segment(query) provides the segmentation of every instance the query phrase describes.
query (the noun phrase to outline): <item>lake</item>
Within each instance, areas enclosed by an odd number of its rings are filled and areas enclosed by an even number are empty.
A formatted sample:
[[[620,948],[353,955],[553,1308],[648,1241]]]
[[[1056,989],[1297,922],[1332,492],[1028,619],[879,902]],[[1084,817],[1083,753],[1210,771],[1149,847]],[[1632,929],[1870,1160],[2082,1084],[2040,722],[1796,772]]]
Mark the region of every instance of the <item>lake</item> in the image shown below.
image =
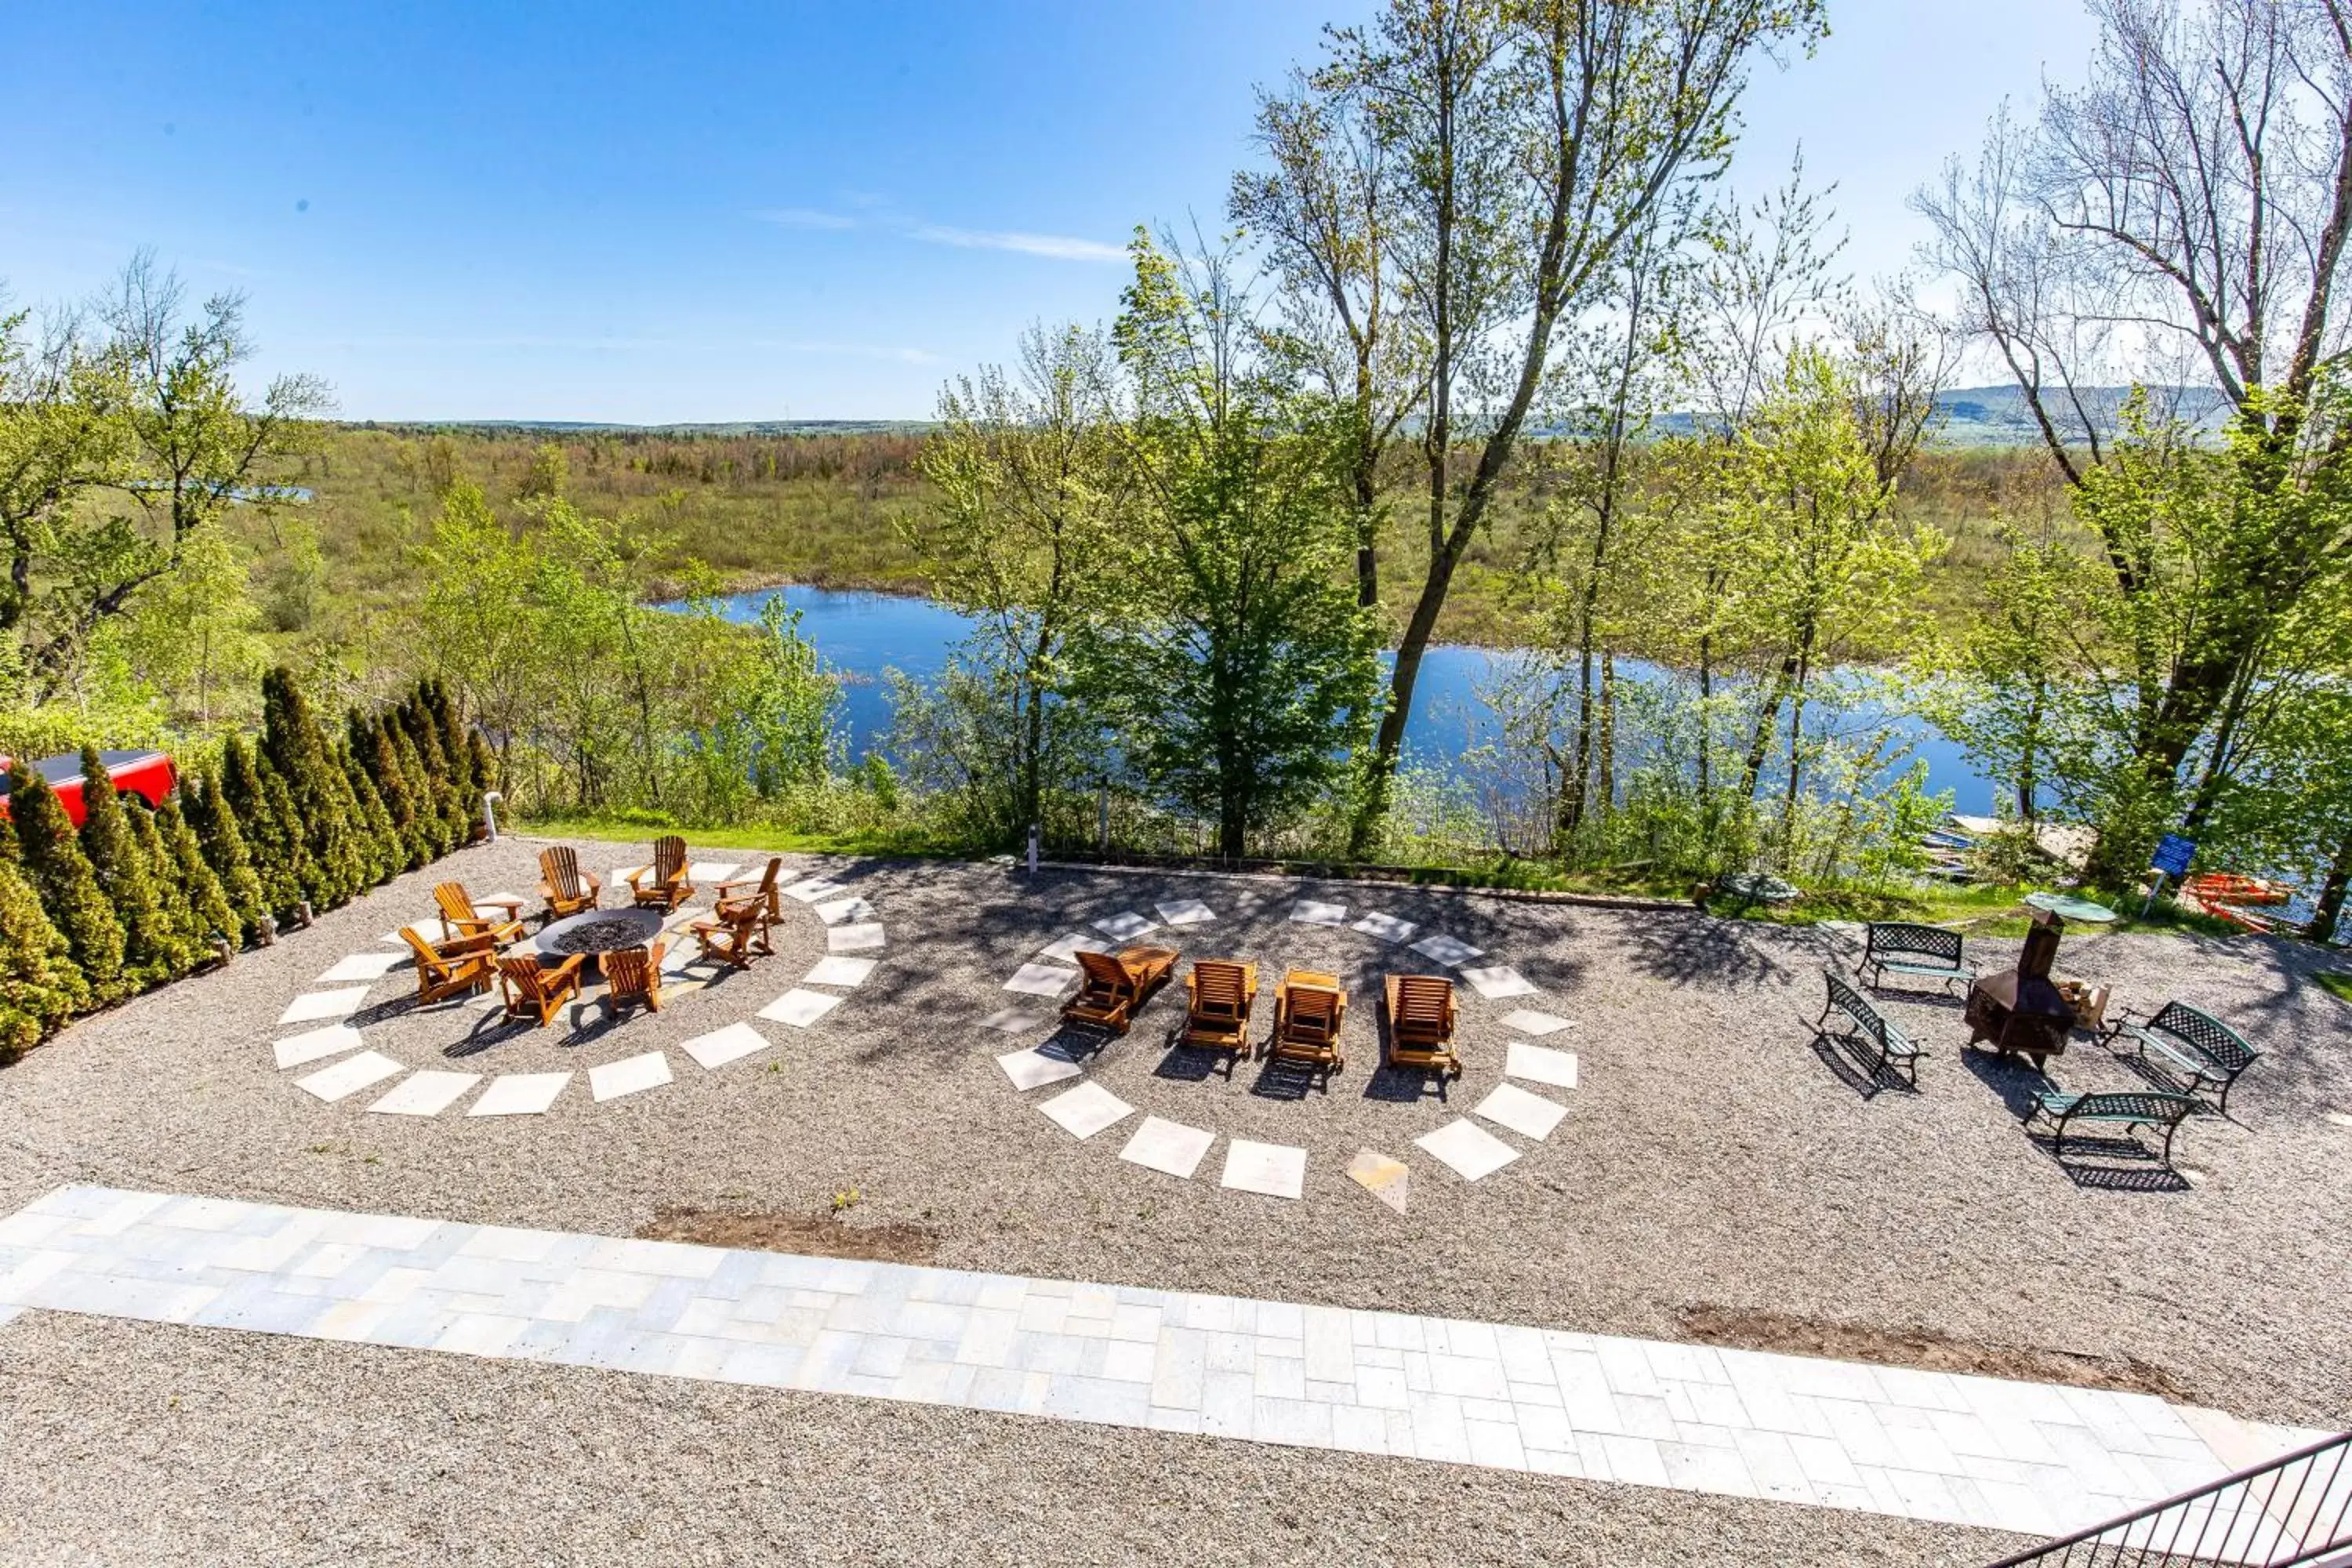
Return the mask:
[[[924,598],[798,586],[732,595],[721,602],[728,618],[749,623],[769,599],[781,595],[788,607],[801,612],[801,631],[845,681],[844,720],[852,757],[862,756],[889,727],[891,713],[882,671],[893,668],[920,681],[940,673],[952,647],[966,636],[972,623],[951,609]],[[1406,740],[1408,756],[1425,761],[1454,756],[1493,736],[1495,718],[1479,698],[1479,689],[1511,654],[1465,646],[1440,645],[1426,652]],[[1994,787],[1961,747],[1922,720],[1911,722],[1917,755],[1927,763],[1929,789],[1953,791],[1956,811],[1993,816]],[[1656,675],[1654,668],[1625,660],[1620,671],[1633,679]]]

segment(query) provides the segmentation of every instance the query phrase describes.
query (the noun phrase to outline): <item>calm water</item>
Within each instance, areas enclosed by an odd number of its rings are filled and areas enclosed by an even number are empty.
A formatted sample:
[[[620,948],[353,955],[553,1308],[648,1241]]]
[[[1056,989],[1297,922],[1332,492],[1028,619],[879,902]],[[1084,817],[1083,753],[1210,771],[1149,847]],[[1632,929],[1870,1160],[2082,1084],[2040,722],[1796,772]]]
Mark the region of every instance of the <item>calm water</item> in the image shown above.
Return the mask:
[[[723,603],[730,619],[752,622],[768,598],[779,595],[802,614],[801,630],[845,680],[844,717],[853,756],[861,756],[889,726],[890,711],[882,671],[892,668],[919,680],[940,673],[950,649],[971,629],[969,619],[929,600],[867,593],[792,586],[732,596]],[[1475,647],[1440,645],[1426,654],[1407,735],[1408,753],[1427,760],[1454,756],[1492,736],[1495,718],[1479,699],[1478,689],[1508,655]],[[1923,721],[1916,722],[1917,754],[1928,763],[1930,790],[1953,790],[1957,811],[1989,815],[1994,791],[1959,746]],[[1647,667],[1620,665],[1639,679]]]

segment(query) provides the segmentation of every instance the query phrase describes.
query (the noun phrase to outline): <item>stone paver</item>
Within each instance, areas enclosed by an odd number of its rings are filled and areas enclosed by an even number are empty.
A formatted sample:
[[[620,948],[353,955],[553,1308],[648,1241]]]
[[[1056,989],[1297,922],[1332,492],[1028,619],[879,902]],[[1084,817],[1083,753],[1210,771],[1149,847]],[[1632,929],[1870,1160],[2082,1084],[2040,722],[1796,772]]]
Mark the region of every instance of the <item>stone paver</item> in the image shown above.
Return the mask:
[[[845,884],[828,879],[814,878],[782,888],[780,891],[784,895],[804,903],[814,903],[846,890]]]
[[[281,1014],[279,1024],[290,1024],[347,1017],[364,1004],[368,986],[358,985],[342,989],[310,993],[295,997]]]
[[[2079,1528],[2229,1472],[2188,1413],[2154,1397],[1566,1331],[1150,1289],[68,1186],[0,1221],[0,1319],[35,1309],[851,1395],[938,1403],[1064,1419],[1818,1505],[2037,1535]]]
[[[1538,1142],[1547,1139],[1567,1113],[1565,1106],[1503,1081],[1472,1110],[1472,1113]]]
[[[1293,1200],[1302,1198],[1307,1151],[1303,1148],[1234,1139],[1230,1142],[1220,1184],[1225,1188]]]
[[[592,1068],[588,1075],[593,1100],[602,1102],[650,1089],[673,1082],[673,1074],[664,1052],[655,1050]]]
[[[885,945],[885,927],[879,923],[862,922],[835,926],[828,931],[828,951],[835,953],[853,952],[882,949]]]
[[[795,987],[761,1008],[757,1015],[761,1018],[801,1027],[810,1027],[841,1004],[844,999],[836,995]]]
[[[1213,909],[1204,902],[1195,900],[1179,900],[1157,904],[1155,908],[1163,921],[1171,926],[1180,926],[1213,922],[1216,917]]]
[[[1347,907],[1343,904],[1310,900],[1301,900],[1294,903],[1288,917],[1291,921],[1337,928],[1346,925]]]
[[[1471,1183],[1480,1180],[1519,1157],[1519,1152],[1465,1118],[1459,1118],[1413,1141],[1415,1144]]]
[[[1016,1089],[1024,1091],[1081,1076],[1084,1070],[1081,1065],[1064,1054],[1042,1047],[998,1055],[996,1060]]]
[[[1372,911],[1353,922],[1351,929],[1391,943],[1402,943],[1411,939],[1419,928],[1415,922],[1381,911]]]
[[[1497,965],[1484,967],[1465,967],[1460,970],[1461,974],[1483,997],[1492,1000],[1502,999],[1538,994],[1539,989],[1510,965]]]
[[[1365,1147],[1360,1150],[1347,1169],[1347,1174],[1380,1202],[1400,1215],[1407,1212],[1410,1194],[1410,1171],[1406,1163]]]
[[[878,960],[836,955],[823,958],[803,976],[803,984],[818,984],[845,988],[855,988],[863,984],[877,965]]]
[[[405,1070],[402,1063],[373,1050],[365,1050],[294,1081],[297,1087],[327,1102],[334,1102]]]
[[[1086,1140],[1134,1112],[1134,1109],[1097,1083],[1088,1082],[1037,1105],[1042,1112],[1076,1138]]]
[[[1055,997],[1076,982],[1078,975],[1076,970],[1050,964],[1029,963],[1023,964],[1003,988],[1014,993],[1048,997]]]
[[[1539,1011],[1518,1009],[1505,1016],[1501,1022],[1507,1026],[1538,1037],[1542,1037],[1574,1026],[1571,1020]]]
[[[373,981],[414,962],[406,952],[367,952],[347,955],[319,976],[314,984],[324,984]]]
[[[1564,1089],[1576,1089],[1579,1081],[1579,1058],[1575,1053],[1523,1042],[1509,1043],[1507,1053],[1505,1071],[1507,1076]]]
[[[691,1037],[682,1043],[682,1047],[689,1057],[705,1068],[712,1070],[767,1048],[770,1043],[765,1036],[747,1023],[737,1022],[710,1032]]]
[[[1029,1034],[1047,1025],[1054,1016],[1049,1011],[1013,1005],[1002,1008],[991,1013],[980,1021],[982,1026],[1011,1035]]]
[[[275,1064],[281,1068],[289,1068],[359,1049],[363,1043],[361,1032],[346,1024],[334,1024],[278,1040],[274,1045]]]
[[[543,1114],[550,1109],[574,1075],[569,1071],[530,1074],[505,1074],[495,1078],[467,1110],[467,1117]]]
[[[1444,933],[1435,933],[1412,944],[1410,950],[1446,967],[1457,967],[1483,955],[1484,951]]]
[[[1116,944],[1106,939],[1084,933],[1069,933],[1040,950],[1039,956],[1066,964],[1076,964],[1079,952],[1088,952],[1100,953],[1112,952]]]
[[[826,926],[871,921],[875,911],[872,905],[862,898],[853,897],[819,903],[814,906],[814,912]]]
[[[1121,942],[1135,941],[1158,927],[1158,922],[1136,911],[1124,911],[1093,922],[1096,928]]]
[[[1192,1179],[1216,1136],[1213,1131],[1198,1129],[1151,1115],[1143,1122],[1119,1153],[1120,1159],[1182,1179]]]
[[[482,1079],[479,1074],[429,1069],[414,1072],[366,1108],[370,1113],[434,1117],[451,1107]]]

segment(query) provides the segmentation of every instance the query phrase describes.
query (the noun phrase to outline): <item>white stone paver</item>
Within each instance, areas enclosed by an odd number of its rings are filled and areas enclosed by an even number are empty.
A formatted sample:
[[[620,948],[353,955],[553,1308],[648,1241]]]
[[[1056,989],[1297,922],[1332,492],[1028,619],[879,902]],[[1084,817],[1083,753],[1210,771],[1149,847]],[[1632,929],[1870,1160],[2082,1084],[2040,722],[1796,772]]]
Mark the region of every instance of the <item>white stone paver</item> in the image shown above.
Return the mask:
[[[1235,1139],[1229,1142],[1226,1160],[1220,1183],[1222,1187],[1293,1200],[1302,1198],[1307,1151],[1302,1148]]]
[[[1119,1153],[1119,1159],[1183,1179],[1192,1179],[1217,1134],[1155,1116],[1148,1117]]]
[[[297,1087],[327,1102],[335,1102],[406,1069],[401,1063],[378,1052],[368,1049],[294,1081]]]
[[[814,904],[833,895],[845,890],[845,884],[824,878],[814,878],[780,889],[783,895],[803,902]]]
[[[1100,1085],[1090,1081],[1038,1104],[1038,1110],[1074,1136],[1084,1141],[1133,1113],[1134,1109]]]
[[[1482,967],[1465,967],[1460,970],[1462,976],[1485,998],[1495,1000],[1538,994],[1539,989],[1514,968],[1507,965]]]
[[[1288,917],[1291,921],[1336,928],[1346,925],[1347,907],[1343,904],[1301,899],[1294,903]]]
[[[1519,1157],[1519,1152],[1465,1118],[1459,1118],[1413,1141],[1415,1144],[1467,1180],[1475,1183]]]
[[[851,956],[828,956],[819,961],[803,978],[803,984],[820,984],[845,988],[856,988],[871,976],[879,961]]]
[[[467,1109],[467,1117],[485,1117],[543,1114],[550,1109],[574,1075],[569,1072],[498,1075]]]
[[[1419,928],[1415,922],[1382,911],[1371,911],[1353,922],[1351,929],[1390,943],[1400,943],[1408,941]]]
[[[833,927],[828,932],[828,951],[838,953],[877,950],[885,947],[885,927],[879,923],[861,922]]]
[[[1484,951],[1443,932],[1435,933],[1412,944],[1410,950],[1446,967],[1457,967],[1485,954]]]
[[[1578,1087],[1579,1061],[1575,1053],[1515,1040],[1507,1046],[1505,1071],[1507,1076],[1559,1088],[1573,1089]]]
[[[334,1024],[278,1040],[273,1047],[277,1067],[289,1068],[359,1049],[364,1042],[361,1032],[346,1024]]]
[[[278,1021],[282,1025],[347,1017],[364,1004],[368,986],[358,985],[338,990],[310,993],[298,996],[287,1005]]]
[[[836,995],[795,987],[761,1009],[757,1016],[761,1018],[801,1027],[810,1027],[841,1004],[844,999]]]
[[[1016,1089],[1024,1091],[1080,1076],[1084,1070],[1081,1065],[1066,1055],[1043,1047],[1035,1047],[999,1055],[995,1059]]]
[[[862,898],[853,897],[817,903],[814,910],[824,924],[828,926],[870,921],[875,912],[872,905]]]
[[[1566,1107],[1506,1081],[1498,1084],[1471,1112],[1538,1142],[1545,1141],[1567,1112]]]
[[[1347,1174],[1377,1200],[1399,1214],[1407,1213],[1410,1189],[1410,1170],[1405,1163],[1368,1148],[1360,1149],[1348,1168]]]
[[[320,975],[314,984],[326,984],[373,981],[414,962],[406,952],[369,952],[352,954],[341,959]]]
[[[1213,922],[1216,918],[1214,910],[1207,904],[1196,900],[1178,900],[1157,904],[1155,908],[1163,921],[1172,927]]]
[[[588,1076],[593,1099],[599,1103],[669,1084],[674,1076],[664,1052],[656,1050],[591,1068]]]
[[[684,1041],[682,1047],[691,1058],[705,1068],[712,1070],[769,1047],[770,1042],[765,1036],[747,1023],[738,1022]]]
[[[1054,1016],[1050,1012],[1016,1005],[998,1009],[980,1020],[981,1026],[1011,1035],[1028,1034],[1049,1024]]]
[[[1539,1011],[1518,1009],[1505,1016],[1501,1022],[1507,1026],[1538,1037],[1542,1037],[1574,1026],[1571,1020]]]
[[[722,881],[734,875],[740,868],[739,863],[728,862],[690,862],[688,872],[689,880],[700,887]]]
[[[1078,980],[1076,970],[1050,964],[1028,963],[1023,964],[1004,984],[1003,989],[1015,993],[1047,997],[1056,997]]]
[[[2192,1413],[2153,1397],[1607,1336],[1158,1290],[68,1186],[0,1221],[0,1319],[32,1309],[854,1395],[936,1403],[1140,1429],[1170,1428],[1254,1441],[1791,1501],[2040,1536],[2074,1529],[2221,1477],[2237,1466],[2209,1444]],[[170,1258],[170,1285],[154,1279],[155,1258]],[[2263,1434],[2283,1449],[2305,1435]]]
[[[1038,956],[1066,964],[1076,964],[1080,952],[1107,952],[1113,951],[1115,943],[1103,938],[1081,932],[1067,934],[1040,950]]]
[[[462,1098],[482,1077],[478,1074],[426,1069],[414,1072],[366,1108],[370,1113],[431,1117],[438,1115]]]
[[[1096,928],[1119,942],[1131,942],[1156,929],[1159,922],[1135,911],[1124,911],[1093,922]]]

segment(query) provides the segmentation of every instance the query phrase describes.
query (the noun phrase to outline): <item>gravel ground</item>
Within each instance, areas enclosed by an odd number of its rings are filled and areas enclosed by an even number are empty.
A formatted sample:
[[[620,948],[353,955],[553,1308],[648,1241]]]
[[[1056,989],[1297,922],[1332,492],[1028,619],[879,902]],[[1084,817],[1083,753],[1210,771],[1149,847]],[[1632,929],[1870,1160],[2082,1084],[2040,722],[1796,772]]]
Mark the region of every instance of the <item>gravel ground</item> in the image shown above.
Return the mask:
[[[1550,1563],[1647,1568],[1699,1562],[1963,1568],[2015,1549],[2011,1537],[1824,1510],[916,1406],[49,1314],[28,1314],[0,1333],[0,1431],[16,1460],[0,1468],[0,1562],[53,1567],[213,1564],[484,1563],[581,1564],[1250,1563]]]
[[[2034,1075],[1965,1054],[1957,1001],[1890,999],[1887,1011],[1931,1048],[1919,1092],[1863,1093],[1809,1044],[1822,963],[1850,952],[1829,933],[1368,886],[1049,870],[1033,883],[999,865],[791,863],[839,872],[873,901],[890,935],[882,968],[830,1018],[762,1056],[709,1073],[672,1048],[676,1084],[599,1106],[577,1084],[546,1118],[417,1120],[364,1115],[372,1092],[322,1106],[269,1061],[278,1011],[331,963],[426,910],[433,879],[459,874],[477,893],[532,887],[537,843],[509,840],[399,882],[261,952],[80,1025],[0,1077],[0,1210],[68,1180],[622,1234],[676,1206],[813,1215],[856,1189],[845,1223],[930,1233],[938,1264],[1675,1338],[1688,1310],[1718,1307],[2155,1367],[2189,1397],[2259,1420],[2352,1425],[2352,1305],[2343,1286],[2352,1131],[2326,1119],[2352,1108],[2351,1011],[2304,978],[2324,956],[2279,942],[2070,935],[2059,967],[2105,980],[2142,1010],[2177,994],[2235,1021],[2266,1053],[2219,1117],[2184,1128],[2176,1154],[2200,1180],[2176,1191],[2127,1163],[2071,1172],[2018,1130],[2017,1109]],[[1222,1143],[1188,1184],[1117,1160],[1132,1120],[1081,1143],[1036,1113],[991,1058],[1022,1043],[974,1024],[1013,998],[1001,983],[1042,944],[1097,917],[1196,896],[1219,910],[1217,924],[1152,933],[1188,952],[1339,970],[1354,986],[1345,1073],[1307,1092],[1247,1063],[1229,1079],[1162,1047],[1182,995],[1172,986],[1091,1074],[1143,1112],[1310,1151],[1303,1205],[1219,1190]],[[1465,992],[1461,1038],[1471,1066],[1445,1100],[1376,1071],[1376,975],[1397,949],[1284,918],[1299,895],[1384,910],[1482,946],[1544,987],[1545,997],[1491,1004]],[[465,1034],[478,1015],[404,1016],[404,971],[372,990],[368,1043],[408,1063],[504,1071],[594,1066],[742,1019],[794,983],[824,950],[819,921],[793,905],[772,962],[614,1031]],[[1579,1026],[1545,1042],[1580,1053],[1584,1082],[1549,1142],[1474,1187],[1410,1147],[1500,1081],[1507,1010],[1548,1006]],[[954,1430],[956,1445],[1144,1455],[1142,1434],[1003,1436],[989,1418],[794,1405],[794,1421]],[[1447,1499],[1444,1510],[1393,1514],[1459,1555],[1480,1495],[1568,1497],[1529,1482],[1388,1466],[1381,1485]],[[1411,1211],[1399,1217],[1346,1180],[1346,1161],[1365,1145],[1412,1162]],[[2137,1082],[2123,1065],[2080,1040],[2051,1070],[2070,1089]],[[1353,1468],[1346,1458],[1268,1454],[1244,1462],[1254,1477]],[[893,1450],[861,1460],[875,1476],[940,1472],[955,1466]],[[595,1384],[605,1401],[701,1401],[705,1395]],[[1702,1505],[1662,1495],[1621,1504],[1662,1518]],[[583,846],[593,868],[628,862],[629,846]],[[2015,944],[1986,942],[1971,956],[1993,968]],[[534,1388],[587,1375],[530,1369]],[[1265,1518],[1244,1513],[1235,1527],[1256,1544]],[[221,1356],[344,1354],[285,1347]],[[1299,1504],[1312,1533],[1331,1510]],[[712,1391],[708,1410],[752,1396]]]

